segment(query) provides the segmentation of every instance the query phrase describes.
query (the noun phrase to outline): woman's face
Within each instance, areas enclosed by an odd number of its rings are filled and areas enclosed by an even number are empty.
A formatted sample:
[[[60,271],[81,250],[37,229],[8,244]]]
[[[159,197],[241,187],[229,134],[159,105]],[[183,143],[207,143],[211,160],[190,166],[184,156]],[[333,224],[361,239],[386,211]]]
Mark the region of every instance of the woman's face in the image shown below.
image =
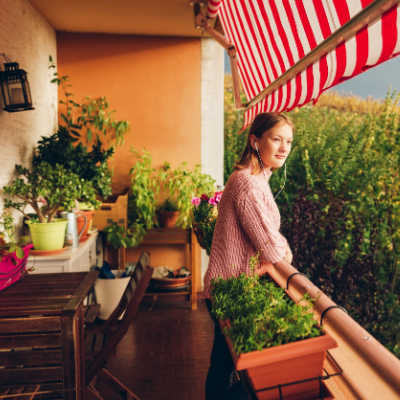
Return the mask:
[[[290,152],[293,139],[293,130],[291,126],[284,122],[280,122],[268,131],[264,132],[261,138],[257,138],[254,134],[250,138],[253,149],[255,149],[257,144],[259,153],[265,168],[278,168],[282,167]]]

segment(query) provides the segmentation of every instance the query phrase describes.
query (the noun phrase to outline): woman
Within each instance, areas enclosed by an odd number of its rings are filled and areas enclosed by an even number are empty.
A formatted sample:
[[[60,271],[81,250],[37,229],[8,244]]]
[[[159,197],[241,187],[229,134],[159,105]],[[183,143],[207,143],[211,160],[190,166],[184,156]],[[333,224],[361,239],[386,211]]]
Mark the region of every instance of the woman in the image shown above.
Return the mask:
[[[208,309],[210,310],[210,288],[211,280],[218,277],[226,278],[250,273],[249,259],[259,251],[260,257],[260,267],[254,271],[258,274],[264,273],[269,263],[275,263],[282,260],[292,263],[292,254],[286,239],[280,234],[280,214],[269,185],[269,179],[273,171],[283,166],[290,151],[293,138],[293,124],[285,115],[276,113],[263,113],[256,117],[250,129],[246,147],[241,159],[226,184],[218,209],[218,217],[214,232],[209,264],[204,280],[204,290]],[[240,398],[240,391],[235,393],[239,387],[233,383],[233,364],[226,344],[217,322],[215,321],[215,336],[206,385],[206,399],[229,399]]]

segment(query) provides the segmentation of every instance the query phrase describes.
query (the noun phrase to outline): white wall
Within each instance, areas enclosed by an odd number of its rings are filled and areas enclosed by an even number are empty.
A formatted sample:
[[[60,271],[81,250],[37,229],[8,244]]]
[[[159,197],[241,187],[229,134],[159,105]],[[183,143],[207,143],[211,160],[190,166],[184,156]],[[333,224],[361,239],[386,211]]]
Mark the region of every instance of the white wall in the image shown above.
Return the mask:
[[[34,110],[10,113],[3,110],[4,106],[0,99],[0,188],[9,182],[16,163],[27,165],[31,158],[33,148],[40,137],[52,133],[56,127],[57,121],[57,85],[49,83],[52,75],[48,68],[48,59],[51,54],[56,61],[56,33],[47,22],[32,6],[28,0],[0,0],[0,53],[5,53],[10,60],[19,63],[19,67],[27,72],[32,95]],[[0,68],[4,70],[4,58],[0,56]],[[2,199],[0,193],[0,211],[2,208]]]
[[[216,181],[218,185],[223,185],[224,145],[224,48],[214,40],[215,39],[202,39],[201,74],[202,85],[201,90],[201,155],[202,171],[212,176]],[[202,251],[201,264],[201,277],[203,282],[203,277],[208,264],[208,257],[203,249]]]

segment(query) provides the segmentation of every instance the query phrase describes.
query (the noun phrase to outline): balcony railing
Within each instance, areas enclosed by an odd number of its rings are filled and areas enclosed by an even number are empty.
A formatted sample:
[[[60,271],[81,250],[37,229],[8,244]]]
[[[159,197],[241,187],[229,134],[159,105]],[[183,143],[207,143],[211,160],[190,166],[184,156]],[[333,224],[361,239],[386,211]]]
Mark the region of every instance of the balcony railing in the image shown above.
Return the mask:
[[[396,357],[347,314],[346,310],[336,304],[302,274],[292,266],[282,261],[273,266],[268,267],[268,273],[282,288],[286,289],[291,297],[296,301],[300,300],[303,295],[307,293],[315,300],[314,309],[316,316],[321,322],[324,328],[338,343],[338,347],[329,352],[342,371],[340,375],[333,376],[324,382],[335,399],[381,399],[400,399],[400,360]],[[326,369],[332,370],[335,366],[328,359]]]

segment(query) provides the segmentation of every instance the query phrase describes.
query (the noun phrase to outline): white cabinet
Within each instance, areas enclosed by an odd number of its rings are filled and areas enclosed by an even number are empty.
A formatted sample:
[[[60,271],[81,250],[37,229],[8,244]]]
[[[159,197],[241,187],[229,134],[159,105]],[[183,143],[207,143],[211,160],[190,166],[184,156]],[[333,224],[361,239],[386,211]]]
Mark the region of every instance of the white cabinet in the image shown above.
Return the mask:
[[[46,273],[69,272],[75,272],[88,271],[92,266],[96,265],[96,241],[98,236],[98,232],[94,230],[86,241],[80,243],[77,249],[68,248],[61,253],[58,254],[42,256],[31,254],[28,258],[27,265],[27,269],[34,267],[33,273]]]

